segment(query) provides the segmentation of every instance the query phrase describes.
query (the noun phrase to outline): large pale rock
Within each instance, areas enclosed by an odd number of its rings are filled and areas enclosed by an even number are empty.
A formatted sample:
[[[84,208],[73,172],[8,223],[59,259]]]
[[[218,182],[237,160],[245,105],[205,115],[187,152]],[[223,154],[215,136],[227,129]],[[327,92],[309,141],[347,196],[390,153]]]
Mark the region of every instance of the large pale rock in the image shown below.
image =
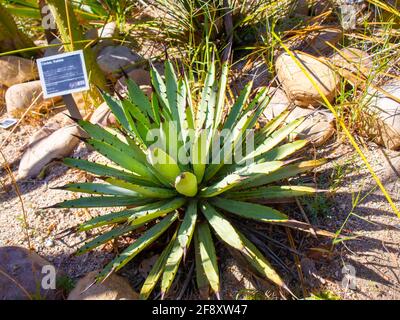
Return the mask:
[[[123,46],[109,46],[102,49],[100,53],[97,58],[97,62],[102,71],[106,73],[109,77],[113,78],[116,76],[113,73],[119,72],[121,68],[128,67],[126,66],[132,65],[140,60],[142,58],[138,54],[134,53],[130,48]]]
[[[11,114],[15,113],[19,110],[24,110],[29,107],[42,92],[41,82],[39,81],[35,81],[18,84],[11,86],[7,91],[5,97],[7,107],[7,111]],[[41,106],[50,106],[61,100],[61,97],[56,97],[49,99],[44,99],[41,95],[36,101],[32,108],[35,108]]]
[[[301,117],[305,117],[304,121],[293,133],[288,140],[303,139],[310,141],[314,146],[318,146],[322,145],[331,138],[335,131],[334,124],[334,117],[328,110],[317,110],[298,107],[291,105],[284,92],[279,89],[272,89],[271,92],[274,93],[269,104],[264,112],[265,118],[269,121],[280,115],[284,111],[290,111],[290,112],[284,122],[287,124]]]
[[[321,104],[322,99],[318,91],[289,54],[283,53],[276,59],[276,69],[278,78],[290,100],[299,106],[317,106]],[[307,71],[330,102],[336,97],[339,82],[339,78],[331,68],[327,65],[313,57],[303,53],[295,52],[294,55]]]
[[[5,247],[0,247],[0,300],[17,300],[40,299],[52,300],[61,299],[61,292],[55,288],[50,288],[48,280],[44,277],[49,275],[49,271],[52,265],[47,261],[34,252],[21,247],[13,246],[7,246]]]
[[[342,76],[350,81],[355,84],[359,84],[363,78],[367,78],[370,74],[373,66],[373,62],[371,58],[367,52],[354,48],[345,48],[335,53],[331,58],[332,63],[337,69],[336,71]]]
[[[113,39],[117,37],[119,33],[119,30],[116,22],[110,22],[108,23],[102,27],[97,29],[95,28],[91,29],[85,34],[85,38],[89,40],[96,40],[100,38],[102,38],[102,40],[97,41],[94,49],[97,53],[98,52],[105,47],[109,46],[113,46],[114,42]]]
[[[18,178],[21,179],[37,176],[45,165],[56,159],[60,159],[69,155],[74,149],[79,142],[79,140],[76,136],[81,136],[81,131],[77,125],[70,125],[53,131],[57,127],[51,128],[49,127],[45,130],[48,132],[42,132],[37,134],[36,139],[32,141],[27,148],[21,159],[18,171]]]
[[[38,78],[38,73],[36,65],[34,61],[14,56],[6,56],[4,57],[0,57],[0,85],[3,85],[7,87],[10,87],[14,85],[36,79]]]
[[[127,280],[117,275],[113,274],[107,278],[103,283],[97,283],[93,284],[98,273],[97,271],[93,271],[85,276],[85,277],[79,280],[75,288],[71,292],[68,297],[68,300],[136,300],[139,298],[137,293],[133,291]]]
[[[373,89],[371,86],[368,90],[368,93],[365,99],[365,110],[368,115],[364,117],[363,132],[366,135],[376,143],[385,146],[390,149],[396,150],[400,148],[400,81],[394,80],[381,87],[381,90]]]

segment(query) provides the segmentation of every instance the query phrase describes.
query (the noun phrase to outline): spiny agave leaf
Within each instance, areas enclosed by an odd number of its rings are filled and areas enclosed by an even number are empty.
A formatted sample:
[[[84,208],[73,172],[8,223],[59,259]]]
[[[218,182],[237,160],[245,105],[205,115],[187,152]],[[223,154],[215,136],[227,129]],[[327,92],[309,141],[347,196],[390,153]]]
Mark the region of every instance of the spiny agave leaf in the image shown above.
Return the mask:
[[[150,170],[147,167],[147,166],[131,157],[127,154],[123,152],[123,151],[112,146],[97,140],[89,139],[85,141],[91,145],[94,149],[118,165],[138,175],[144,179],[153,182],[157,183],[158,181],[152,174]]]
[[[201,210],[204,215],[213,229],[220,239],[226,243],[230,246],[240,251],[242,251],[244,247],[242,242],[239,236],[236,232],[234,228],[229,221],[218,212],[208,203],[204,201],[200,205]]]
[[[217,129],[220,125],[222,121],[222,117],[225,104],[226,92],[228,78],[229,68],[229,62],[225,61],[222,66],[222,69],[219,84],[219,88],[216,105],[214,125],[214,128]]]
[[[167,179],[170,184],[173,185],[177,176],[181,173],[179,166],[173,158],[160,148],[155,148],[148,151],[148,161],[154,168],[157,172]]]
[[[131,118],[135,120],[136,127],[139,131],[140,125],[144,128],[144,132],[139,132],[141,136],[141,137],[145,142],[147,133],[150,130],[151,126],[150,120],[148,115],[147,112],[143,111],[136,105],[129,100],[122,100],[121,102],[123,106],[126,115],[128,119],[128,112]]]
[[[162,274],[168,257],[175,242],[177,231],[174,235],[167,246],[163,251],[150,271],[141,289],[139,298],[143,300],[147,300],[149,296],[153,290],[156,285]]]
[[[309,171],[326,163],[325,159],[306,161],[286,166],[283,167],[269,174],[262,176],[257,177],[248,183],[244,183],[237,189],[243,189],[248,188],[255,187],[268,184],[295,176],[302,173]]]
[[[202,93],[201,99],[196,115],[196,131],[198,132],[202,129],[207,117],[208,107],[208,103],[210,99],[215,79],[215,64],[213,61],[210,65],[205,81],[204,87]]]
[[[181,133],[181,126],[178,109],[178,80],[175,74],[174,69],[170,61],[165,61],[165,78],[167,97],[170,111],[171,111],[172,120],[177,126],[178,132]]]
[[[297,140],[297,141],[280,146],[275,148],[256,158],[255,160],[257,163],[280,160],[284,159],[292,154],[297,151],[302,149],[303,148],[308,144],[308,140]]]
[[[148,230],[139,238],[131,245],[126,249],[116,258],[107,265],[99,275],[96,280],[101,281],[106,279],[108,275],[115,271],[117,271],[125,265],[144,249],[152,243],[164,233],[172,224],[178,217],[178,213],[172,213]]]
[[[195,110],[194,107],[193,103],[192,96],[191,94],[186,94],[188,107],[187,105],[185,112],[186,114],[186,121],[189,129],[195,129],[195,125],[193,111]],[[186,93],[190,93],[191,92],[191,88],[185,72],[184,74],[183,85],[184,83]]]
[[[165,84],[161,76],[158,72],[158,71],[153,68],[152,68],[150,72],[153,86],[158,96],[159,100],[162,104],[164,108],[166,108],[167,113],[163,113],[166,118],[166,120],[172,120],[171,115],[171,111],[168,100],[167,93],[167,89]]]
[[[180,263],[185,254],[186,251],[189,247],[192,238],[196,223],[197,215],[197,200],[192,200],[188,206],[183,220],[178,232],[178,234],[167,260],[162,278],[161,287],[161,293],[162,297],[167,293],[171,286],[175,277]]]
[[[270,161],[272,162],[258,163],[253,163],[249,165],[244,167],[240,167],[234,172],[229,175],[238,175],[242,177],[242,179],[238,180],[235,184],[231,184],[229,189],[237,189],[243,186],[241,185],[246,185],[252,181],[257,179],[277,170],[282,167],[285,163],[281,161]],[[225,169],[218,175],[221,176],[228,169]]]
[[[245,218],[253,219],[265,222],[276,221],[283,221],[288,220],[288,217],[284,214],[277,210],[263,205],[251,203],[216,197],[210,200],[211,204],[219,208],[235,214]]]
[[[314,188],[301,186],[268,186],[249,191],[244,190],[240,191],[226,193],[225,197],[232,199],[241,200],[261,200],[282,199],[294,197],[308,196],[316,193],[318,191]]]
[[[257,146],[264,142],[266,137],[269,137],[277,128],[283,124],[290,112],[289,111],[285,111],[270,121],[257,133],[255,138],[255,142]]]
[[[242,253],[252,266],[262,275],[278,286],[287,289],[286,285],[281,278],[276,272],[271,265],[265,258],[262,254],[255,246],[252,242],[247,239],[244,235],[239,232],[237,232],[241,239],[245,247],[245,249]]]
[[[195,137],[195,139],[191,152],[191,161],[194,173],[196,175],[198,183],[199,184],[202,182],[204,175],[206,167],[207,151],[207,136],[204,131],[201,131],[197,137]]]
[[[251,92],[251,90],[253,86],[253,82],[251,80],[244,88],[241,92],[239,96],[232,107],[226,120],[224,124],[224,125],[223,129],[227,129],[231,130],[239,118],[243,110]]]
[[[286,126],[273,133],[269,138],[265,139],[263,143],[241,160],[239,163],[243,163],[249,159],[253,159],[269,151],[281,142],[301,124],[304,120],[304,118],[299,118],[294,121]]]
[[[113,196],[101,196],[99,197],[84,197],[76,199],[71,200],[67,200],[49,207],[52,208],[83,208],[106,207],[114,207],[135,205],[139,205],[151,201],[151,199],[146,199],[142,197],[120,196],[119,197]]]
[[[128,221],[133,225],[140,225],[160,217],[173,211],[178,209],[184,205],[187,199],[181,198],[176,198],[170,201],[164,201],[158,202],[157,207],[153,206],[145,206],[131,210],[130,211],[134,213],[129,216]]]
[[[242,181],[246,179],[247,178],[237,174],[230,174],[224,178],[220,181],[212,185],[201,190],[200,195],[199,193],[200,197],[208,198],[213,197],[214,197],[227,191],[237,185]]]
[[[172,189],[161,188],[155,187],[151,187],[135,184],[130,183],[125,181],[113,178],[106,178],[108,179],[104,180],[113,185],[127,190],[131,190],[143,197],[155,198],[164,199],[170,198],[178,194],[176,191]]]
[[[65,158],[64,161],[65,164],[71,167],[80,169],[87,172],[100,176],[108,176],[113,177],[137,184],[140,184],[148,186],[155,186],[159,185],[159,182],[156,183],[143,180],[144,179],[136,174],[133,174],[129,172],[111,167],[110,165],[105,165],[91,162],[86,160],[70,158]]]
[[[147,97],[137,84],[135,82],[128,78],[127,80],[127,84],[129,99],[134,104],[145,114],[151,118],[153,120],[155,120],[155,117],[151,103]]]
[[[238,143],[242,143],[244,133],[248,127],[253,115],[254,115],[254,111],[248,111],[238,122],[231,133],[228,136],[224,145],[217,154],[216,158],[212,159],[212,163],[206,168],[204,180],[209,181],[224,165],[230,161],[234,150],[235,150]]]
[[[104,142],[118,149],[137,160],[143,163],[147,160],[144,153],[137,145],[128,145],[120,140],[117,135],[118,134],[113,134],[107,130],[96,124],[93,124],[87,121],[83,120],[78,120],[78,124],[89,134],[91,138]]]
[[[144,198],[142,203],[138,202],[136,208],[128,209],[99,216],[95,217],[84,223],[79,226],[79,231],[86,231],[91,229],[100,227],[106,225],[115,224],[125,222],[127,222],[129,217],[135,214],[133,213],[146,211],[153,210],[158,208],[167,202],[166,200],[154,202],[154,199]]]
[[[195,234],[196,264],[197,283],[200,291],[204,288],[208,288],[208,283],[216,295],[219,296],[220,286],[218,265],[215,250],[214,244],[208,224],[203,222],[199,224],[196,230]]]
[[[108,184],[92,183],[72,183],[60,187],[54,188],[57,189],[64,190],[83,193],[93,194],[112,195],[119,196],[142,197],[139,193],[119,187]]]
[[[131,132],[131,128],[125,115],[124,109],[123,108],[121,102],[115,99],[103,91],[102,95],[105,101],[110,108],[117,120],[121,125],[127,132]]]
[[[154,116],[154,120],[157,126],[158,125],[159,127],[161,119],[160,118],[160,109],[158,100],[157,96],[153,91],[151,99],[151,105]]]
[[[177,102],[177,107],[179,119],[180,127],[180,135],[181,137],[186,150],[188,150],[186,144],[188,140],[189,136],[189,132],[190,126],[188,120],[188,116],[190,116],[187,111],[186,104],[186,99],[187,93],[185,84],[181,79],[178,83]]]
[[[131,226],[127,225],[129,226],[124,226],[115,228],[103,234],[88,242],[78,250],[77,249],[76,255],[81,255],[99,246],[119,237],[128,233],[136,229],[138,227],[136,226]]]

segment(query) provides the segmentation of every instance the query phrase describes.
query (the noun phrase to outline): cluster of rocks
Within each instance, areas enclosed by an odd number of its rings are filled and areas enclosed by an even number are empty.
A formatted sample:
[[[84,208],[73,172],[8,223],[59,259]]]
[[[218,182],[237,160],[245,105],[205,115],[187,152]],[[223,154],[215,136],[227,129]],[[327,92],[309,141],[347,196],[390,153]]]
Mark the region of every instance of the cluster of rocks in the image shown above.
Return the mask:
[[[323,107],[326,103],[322,95],[334,106],[335,100],[339,94],[340,78],[344,78],[356,88],[367,89],[366,96],[360,99],[360,105],[356,107],[361,109],[363,114],[359,118],[359,133],[374,142],[393,150],[400,149],[400,81],[392,80],[382,86],[377,86],[372,83],[366,86],[366,80],[373,72],[373,62],[368,53],[355,48],[345,48],[328,57],[317,57],[303,52],[293,51],[294,58],[287,53],[280,54],[276,60],[275,67],[280,87],[270,89],[271,100],[269,106],[264,113],[265,117],[270,120],[287,110],[290,112],[286,120],[287,123],[301,117],[307,118],[297,130],[293,138],[307,139],[318,146],[324,143],[335,133],[335,117],[327,108]]]
[[[80,132],[75,123],[62,112],[49,119],[45,125],[35,134],[30,139],[26,146],[19,166],[18,175],[19,180],[37,176],[46,165],[56,159],[60,159],[70,154],[78,144]],[[62,97],[57,97],[50,99],[44,100],[42,96],[42,90],[35,61],[14,56],[0,57],[0,105],[3,99],[7,110],[7,116],[17,116],[23,113],[28,108],[34,109],[51,106],[61,101]],[[86,34],[86,39],[96,40],[93,49],[97,55],[97,63],[108,79],[113,84],[115,89],[120,95],[124,95],[126,91],[126,78],[120,74],[122,67],[126,72],[127,76],[135,81],[146,93],[151,94],[150,79],[149,71],[136,67],[137,63],[143,60],[140,56],[127,47],[114,45],[112,38],[116,37],[119,33],[116,23],[112,22],[99,29],[91,29]],[[83,100],[80,94],[73,94],[74,98],[81,110],[82,115],[90,118],[92,122],[107,125],[112,124],[115,120],[109,108],[104,103],[95,110],[93,115],[86,114],[87,108],[84,103],[79,103],[78,100]],[[60,46],[46,49],[43,56],[49,56],[64,52],[60,40],[56,38],[51,44]]]
[[[113,274],[101,283],[96,283],[95,279],[99,271],[93,271],[77,281],[72,290],[69,286],[72,281],[61,271],[56,269],[56,267],[33,251],[17,246],[0,247],[0,300],[58,300],[66,298],[69,300],[134,300],[138,299],[138,294],[134,292],[126,278]]]

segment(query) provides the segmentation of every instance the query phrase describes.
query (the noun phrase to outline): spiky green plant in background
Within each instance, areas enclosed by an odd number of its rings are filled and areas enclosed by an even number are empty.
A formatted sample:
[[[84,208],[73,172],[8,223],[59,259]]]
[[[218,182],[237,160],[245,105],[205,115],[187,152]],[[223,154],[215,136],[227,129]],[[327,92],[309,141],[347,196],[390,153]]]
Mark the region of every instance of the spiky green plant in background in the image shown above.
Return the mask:
[[[171,287],[181,261],[186,255],[194,238],[193,244],[196,255],[197,281],[199,289],[210,288],[218,297],[220,289],[220,283],[214,236],[240,253],[258,273],[281,288],[287,288],[281,278],[262,254],[231,222],[230,215],[275,224],[285,225],[289,217],[275,209],[259,203],[268,200],[277,200],[289,197],[311,195],[317,191],[313,188],[295,185],[280,185],[276,183],[322,165],[323,160],[296,162],[285,159],[305,146],[305,141],[282,143],[301,123],[303,118],[284,126],[285,113],[254,133],[255,148],[233,163],[228,161],[240,146],[250,144],[248,138],[259,117],[268,104],[267,89],[263,89],[250,99],[252,84],[248,84],[232,106],[229,115],[225,116],[228,63],[224,63],[218,81],[214,62],[210,64],[202,92],[197,94],[185,75],[177,76],[171,62],[166,62],[164,78],[154,68],[151,73],[154,92],[150,100],[133,81],[128,81],[128,98],[119,101],[104,93],[104,97],[118,121],[118,126],[113,129],[106,129],[82,120],[77,121],[87,135],[85,142],[114,163],[110,165],[69,158],[64,160],[68,166],[80,169],[95,175],[105,182],[99,183],[75,183],[60,187],[64,190],[84,193],[93,195],[56,204],[56,208],[121,207],[125,209],[96,217],[78,226],[79,233],[100,227],[100,234],[79,249],[78,254],[83,254],[109,241],[136,232],[140,226],[141,236],[105,267],[98,277],[99,282],[121,268],[164,234],[170,239],[145,281],[141,291],[141,298],[147,298],[160,280],[162,297]],[[154,145],[154,130],[159,133],[158,140]],[[219,134],[225,129],[228,133],[223,140]],[[222,141],[221,148],[215,148],[215,141]]]

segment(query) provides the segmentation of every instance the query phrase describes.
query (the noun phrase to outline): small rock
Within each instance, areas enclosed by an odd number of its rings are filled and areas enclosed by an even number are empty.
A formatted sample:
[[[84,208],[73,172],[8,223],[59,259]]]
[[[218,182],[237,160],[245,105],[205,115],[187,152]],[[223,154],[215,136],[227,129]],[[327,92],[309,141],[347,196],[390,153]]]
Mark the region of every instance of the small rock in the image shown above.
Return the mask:
[[[398,181],[400,178],[400,153],[399,153],[395,156],[391,157],[387,160],[385,156],[384,164],[383,175],[383,180],[389,181]]]
[[[42,92],[41,82],[39,80],[37,81],[27,82],[13,85],[6,91],[5,100],[6,100],[7,112],[10,114],[16,113],[20,110],[24,110],[29,107]],[[38,98],[33,108],[49,106],[50,106],[61,100],[61,97],[56,97],[49,99],[44,100],[42,96]]]
[[[278,58],[276,62],[276,69],[278,78],[282,85],[289,99],[299,106],[319,106],[322,102],[322,98],[312,83],[303,72],[289,54],[283,53]],[[327,65],[313,57],[303,53],[295,52],[294,55],[305,68],[318,85],[321,90],[330,102],[336,97],[339,82],[339,78]]]
[[[310,8],[309,9],[309,4],[310,6],[309,0],[297,0],[297,1],[295,5],[293,13],[297,15],[308,16]]]
[[[52,267],[51,263],[47,261],[34,252],[21,247],[13,246],[7,246],[5,247],[0,247],[0,270],[6,274],[0,273],[0,300],[18,300],[39,299],[54,300],[61,299],[61,292],[56,289],[45,289],[42,285],[42,280],[46,284],[50,284],[45,277],[49,275],[49,271],[48,266]],[[42,268],[46,266],[46,270]],[[41,273],[43,269],[45,272]]]
[[[331,59],[332,64],[337,67],[337,72],[343,77],[349,80],[354,84],[358,84],[362,81],[363,75],[367,78],[370,74],[373,66],[373,62],[371,58],[367,52],[354,48],[344,48],[338,52],[333,55]]]
[[[49,131],[50,134],[32,142],[27,148],[21,159],[18,171],[18,175],[19,179],[24,179],[38,175],[43,167],[55,159],[60,159],[70,154],[79,142],[79,139],[75,136],[79,136],[81,132],[78,126],[74,125],[70,125],[59,129],[53,132]]]
[[[322,145],[331,138],[335,131],[334,123],[335,121],[333,114],[326,110],[316,110],[293,106],[292,107],[283,90],[277,89],[272,97],[270,102],[264,112],[264,115],[268,121],[272,120],[286,110],[291,110],[284,122],[287,124],[301,117],[305,117],[306,118],[303,123],[299,126],[291,136],[289,140],[300,139],[304,139],[310,141],[314,146],[318,146]]]
[[[52,247],[54,246],[54,242],[51,238],[47,238],[49,239],[46,239],[45,243],[45,247]]]
[[[320,56],[326,56],[331,54],[334,50],[331,46],[336,47],[341,39],[343,38],[343,34],[341,30],[337,28],[328,28],[326,27],[320,31],[315,32],[315,34],[306,40],[302,49],[303,51],[313,55]]]
[[[371,87],[368,89],[368,93],[365,99],[365,108],[368,115],[364,117],[363,129],[361,130],[361,134],[368,136],[372,141],[389,149],[396,150],[400,148],[400,103],[385,94],[386,91],[391,96],[400,99],[400,81],[396,80],[392,80],[381,88],[384,92],[378,90]]]
[[[52,56],[55,55],[59,54],[64,53],[64,45],[63,47],[62,42],[59,38],[55,38],[48,44],[51,45],[58,45],[56,46],[45,49],[44,57]]]
[[[34,61],[14,56],[6,56],[4,57],[0,57],[0,85],[3,85],[7,87],[10,87],[14,85],[36,79],[38,78],[38,73],[36,65]]]
[[[117,37],[119,33],[118,27],[116,22],[110,22],[108,23],[102,27],[97,29],[95,28],[88,30],[85,35],[85,38],[89,40],[95,40],[101,38],[110,38],[108,39],[99,40],[96,44],[94,48],[96,52],[98,52],[105,47],[109,46],[113,46],[114,43],[112,39]]]
[[[113,75],[114,72],[118,72],[121,68],[126,67],[135,63],[139,61],[141,58],[138,54],[134,53],[130,48],[123,46],[110,46],[103,48],[97,58],[97,62],[99,65],[102,71],[106,73],[110,78],[115,78],[115,74]]]
[[[129,78],[129,79],[133,80],[136,84],[140,86],[144,85],[146,86],[150,86],[151,84],[150,74],[149,71],[141,69],[134,69],[127,74]],[[126,78],[122,76],[117,82],[115,86],[115,90],[122,95],[122,94],[126,92],[127,88],[126,82]]]
[[[95,279],[99,272],[93,271],[88,274],[83,278],[79,280],[75,288],[71,292],[68,297],[68,300],[138,300],[138,294],[132,290],[131,286],[126,279],[115,274],[110,275],[105,281],[101,283],[97,283],[93,284]]]
[[[96,108],[90,119],[91,123],[100,125],[105,127],[107,126],[111,126],[117,123],[114,115],[112,114],[111,110],[106,102],[103,102],[100,106]]]

